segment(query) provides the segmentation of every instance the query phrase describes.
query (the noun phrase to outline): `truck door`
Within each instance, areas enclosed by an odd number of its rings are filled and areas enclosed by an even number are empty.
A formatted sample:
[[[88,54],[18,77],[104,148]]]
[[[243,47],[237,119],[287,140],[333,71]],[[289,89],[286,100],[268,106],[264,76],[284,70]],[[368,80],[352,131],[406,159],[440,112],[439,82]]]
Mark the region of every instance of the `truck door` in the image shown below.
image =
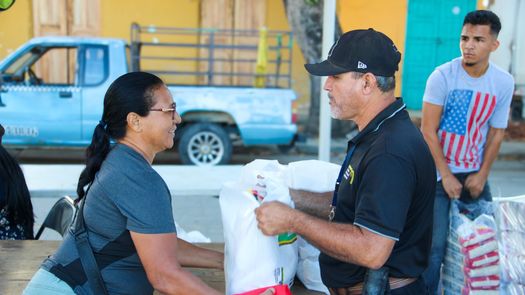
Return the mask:
[[[0,97],[3,106],[0,106],[0,120],[7,131],[3,142],[8,145],[33,146],[76,145],[80,143],[80,121],[81,93],[78,83],[77,64],[78,48],[74,46],[35,45],[27,50],[2,70],[2,82]]]
[[[109,78],[109,51],[107,45],[94,45],[90,44],[83,47],[80,52],[81,68],[83,69],[80,75],[83,96],[81,110],[82,108],[82,118],[81,137],[83,142],[88,145],[91,141],[95,127],[101,119],[103,110],[103,99],[106,91],[112,81]]]

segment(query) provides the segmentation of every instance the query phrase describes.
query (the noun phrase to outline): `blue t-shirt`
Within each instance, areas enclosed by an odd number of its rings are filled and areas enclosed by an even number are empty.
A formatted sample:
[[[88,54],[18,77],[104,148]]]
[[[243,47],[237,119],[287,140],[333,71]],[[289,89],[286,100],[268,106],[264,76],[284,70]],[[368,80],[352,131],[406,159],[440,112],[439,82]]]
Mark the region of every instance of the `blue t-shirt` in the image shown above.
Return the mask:
[[[130,235],[130,231],[146,234],[175,233],[176,229],[173,217],[170,191],[161,177],[141,155],[126,145],[118,144],[111,151],[103,163],[87,195],[84,208],[84,216],[90,243],[107,289],[110,294],[153,294],[153,287],[149,282]],[[67,283],[79,294],[92,294],[81,265],[73,236],[67,235],[57,252],[43,262],[42,268],[49,271]]]

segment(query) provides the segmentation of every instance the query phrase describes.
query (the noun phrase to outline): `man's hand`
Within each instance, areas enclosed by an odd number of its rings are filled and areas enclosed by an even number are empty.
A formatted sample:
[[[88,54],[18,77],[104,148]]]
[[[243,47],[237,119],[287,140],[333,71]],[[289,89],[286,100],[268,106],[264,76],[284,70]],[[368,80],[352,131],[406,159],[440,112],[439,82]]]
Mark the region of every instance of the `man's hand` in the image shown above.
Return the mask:
[[[466,179],[465,183],[465,187],[470,193],[471,197],[475,199],[479,197],[484,187],[487,180],[487,176],[480,172],[476,172],[478,173],[473,173],[469,175]]]
[[[264,203],[259,207],[255,210],[256,218],[258,222],[258,226],[265,235],[271,236],[290,231],[294,213],[294,209],[280,202],[272,201],[273,202]]]
[[[450,175],[444,176],[442,178],[442,184],[445,191],[446,192],[450,199],[459,199],[461,193],[462,187],[461,183],[458,180],[453,174],[448,174]]]

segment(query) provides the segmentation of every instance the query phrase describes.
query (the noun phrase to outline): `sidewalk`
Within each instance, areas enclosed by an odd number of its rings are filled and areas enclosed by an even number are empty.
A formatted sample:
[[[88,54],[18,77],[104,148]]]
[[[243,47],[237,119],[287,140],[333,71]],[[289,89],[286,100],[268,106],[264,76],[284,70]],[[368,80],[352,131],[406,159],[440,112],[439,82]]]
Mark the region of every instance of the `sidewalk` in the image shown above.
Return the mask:
[[[203,167],[180,165],[153,165],[154,168],[166,182],[172,194],[176,196],[201,195],[218,195],[223,182],[236,180],[239,176],[242,165],[228,165],[209,167]],[[78,178],[84,166],[72,164],[46,165],[27,164],[22,166],[29,189],[33,197],[55,197],[66,194],[76,195],[76,186],[78,182]],[[511,141],[503,141],[498,160],[514,161],[519,160],[525,160],[525,142]],[[317,139],[310,139],[303,143],[298,143],[294,152],[310,158],[315,157],[318,151]],[[337,162],[337,158],[343,160],[345,154],[347,142],[345,139],[333,139],[331,145],[332,161]]]
[[[498,155],[498,159],[503,160],[525,160],[525,141],[503,141]]]
[[[167,184],[172,194],[176,196],[203,195],[218,195],[223,183],[227,181],[236,180],[239,176],[242,165],[229,165],[209,167],[202,167],[182,165],[153,165],[154,169],[160,174]],[[66,164],[62,165],[39,165],[29,164],[22,167],[28,187],[31,193],[32,198],[56,198],[62,195],[66,195],[76,196],[76,187],[78,182],[78,178],[85,165]]]

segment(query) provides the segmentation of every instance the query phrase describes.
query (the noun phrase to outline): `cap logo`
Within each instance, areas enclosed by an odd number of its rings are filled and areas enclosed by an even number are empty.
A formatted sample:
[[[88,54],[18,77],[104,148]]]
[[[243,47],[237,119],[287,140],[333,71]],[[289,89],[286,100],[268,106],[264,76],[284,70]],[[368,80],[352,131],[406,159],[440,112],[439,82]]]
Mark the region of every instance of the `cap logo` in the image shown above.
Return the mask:
[[[367,65],[360,61],[358,61],[357,68],[360,69],[366,69],[367,67]]]

